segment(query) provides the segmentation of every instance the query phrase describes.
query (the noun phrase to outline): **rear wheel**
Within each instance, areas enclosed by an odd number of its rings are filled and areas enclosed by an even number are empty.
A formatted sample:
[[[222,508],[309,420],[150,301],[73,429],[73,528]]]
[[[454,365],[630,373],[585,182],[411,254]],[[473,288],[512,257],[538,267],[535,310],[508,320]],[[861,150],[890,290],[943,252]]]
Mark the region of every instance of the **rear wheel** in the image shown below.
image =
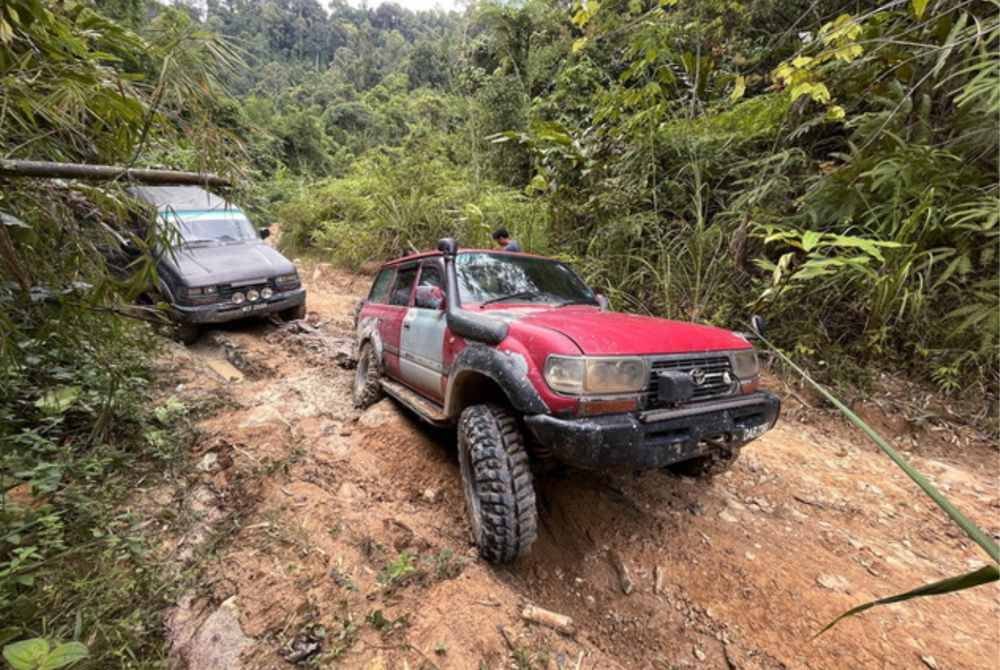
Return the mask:
[[[528,455],[514,415],[508,409],[492,404],[478,404],[466,408],[461,414],[458,431],[458,451],[464,490],[473,538],[482,557],[494,563],[509,562],[528,552],[537,535],[537,518],[536,501]]]
[[[366,342],[362,347],[357,362],[352,392],[355,407],[363,409],[372,405],[382,397],[382,388],[379,380],[380,376],[379,361],[376,351],[370,342]]]

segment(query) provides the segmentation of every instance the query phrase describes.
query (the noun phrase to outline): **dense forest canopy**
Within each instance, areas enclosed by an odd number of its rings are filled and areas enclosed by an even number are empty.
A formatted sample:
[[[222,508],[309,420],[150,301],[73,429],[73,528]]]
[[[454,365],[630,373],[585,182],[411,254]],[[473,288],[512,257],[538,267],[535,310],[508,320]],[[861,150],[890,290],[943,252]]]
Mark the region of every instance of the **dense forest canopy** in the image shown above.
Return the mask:
[[[888,362],[955,392],[970,380],[995,390],[998,323],[997,280],[997,8],[994,2],[726,2],[480,3],[460,13],[412,12],[388,2],[370,9],[334,2],[327,11],[316,2],[211,1],[203,22],[244,54],[248,67],[234,71],[226,83],[237,101],[232,121],[249,128],[247,153],[257,176],[272,180],[257,193],[285,227],[287,245],[317,251],[350,265],[430,244],[437,235],[458,230],[467,242],[486,243],[485,232],[500,223],[512,228],[534,251],[567,254],[619,307],[738,326],[752,309],[772,317],[778,340],[844,377],[863,383],[872,361]]]

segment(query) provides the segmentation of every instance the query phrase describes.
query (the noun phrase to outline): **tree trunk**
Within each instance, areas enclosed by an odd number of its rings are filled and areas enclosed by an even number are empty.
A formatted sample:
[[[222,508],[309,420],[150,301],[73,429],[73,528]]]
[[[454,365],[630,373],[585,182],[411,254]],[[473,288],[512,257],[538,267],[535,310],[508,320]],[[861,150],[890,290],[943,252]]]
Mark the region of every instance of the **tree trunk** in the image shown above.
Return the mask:
[[[159,169],[131,169],[119,166],[48,162],[43,161],[9,160],[0,159],[0,176],[7,176],[37,178],[73,178],[77,179],[134,182],[158,185],[230,186],[231,182],[227,179],[214,174],[176,171]]]

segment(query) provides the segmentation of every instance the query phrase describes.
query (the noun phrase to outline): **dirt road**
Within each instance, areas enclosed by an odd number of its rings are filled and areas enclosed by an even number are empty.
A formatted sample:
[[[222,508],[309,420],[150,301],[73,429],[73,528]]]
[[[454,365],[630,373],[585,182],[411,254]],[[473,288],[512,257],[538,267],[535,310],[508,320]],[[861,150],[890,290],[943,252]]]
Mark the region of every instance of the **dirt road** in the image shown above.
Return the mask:
[[[541,535],[530,557],[500,568],[477,559],[469,543],[452,434],[426,428],[388,399],[361,414],[350,406],[351,373],[335,363],[340,338],[349,338],[353,305],[369,279],[330,271],[305,271],[315,332],[258,324],[209,334],[189,351],[176,345],[163,363],[163,394],[186,400],[219,398],[224,408],[203,423],[193,469],[179,481],[139,492],[162,523],[163,551],[190,589],[167,618],[177,663],[198,669],[221,667],[470,668],[996,668],[1000,652],[998,588],[993,587],[870,611],[813,640],[822,625],[851,605],[970,569],[984,558],[885,458],[839,422],[803,423],[788,413],[773,432],[749,447],[733,471],[710,483],[656,473],[634,477],[573,472],[539,481]],[[996,452],[979,447],[941,458],[912,457],[968,514],[996,536],[998,512]],[[520,619],[526,603],[573,617],[574,637]],[[621,564],[633,588],[624,594]]]

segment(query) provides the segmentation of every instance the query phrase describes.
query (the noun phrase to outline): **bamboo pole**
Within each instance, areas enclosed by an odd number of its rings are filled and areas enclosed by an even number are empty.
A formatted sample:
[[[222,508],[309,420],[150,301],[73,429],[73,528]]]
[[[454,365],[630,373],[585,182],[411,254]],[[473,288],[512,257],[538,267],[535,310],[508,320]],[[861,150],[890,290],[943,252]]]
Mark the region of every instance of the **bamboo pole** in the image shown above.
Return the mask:
[[[214,174],[176,171],[172,170],[128,168],[120,166],[19,160],[0,159],[0,176],[36,178],[71,178],[89,180],[118,180],[158,185],[230,186],[231,182],[227,179]]]

